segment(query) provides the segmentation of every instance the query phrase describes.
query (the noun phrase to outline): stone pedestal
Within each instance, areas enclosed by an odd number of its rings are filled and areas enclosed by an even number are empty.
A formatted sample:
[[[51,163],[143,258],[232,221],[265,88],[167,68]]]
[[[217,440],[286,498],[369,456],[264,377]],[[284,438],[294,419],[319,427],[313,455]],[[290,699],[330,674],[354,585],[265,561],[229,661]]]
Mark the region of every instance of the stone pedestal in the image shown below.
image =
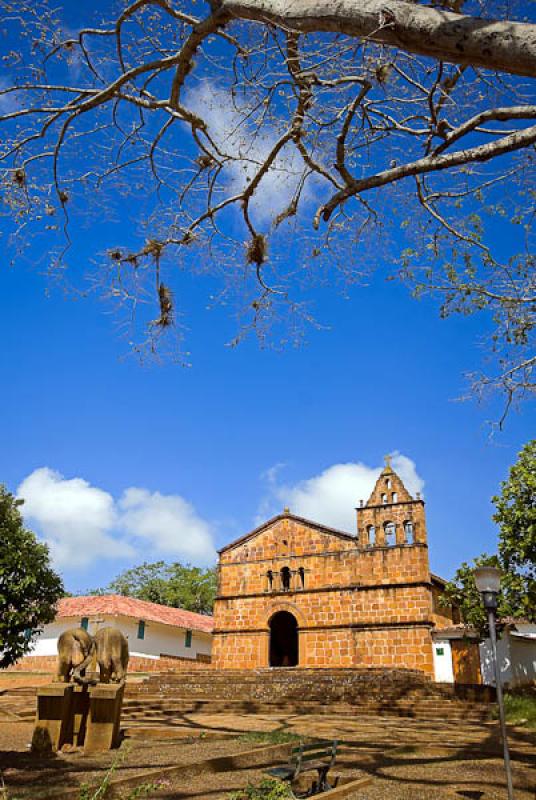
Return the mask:
[[[84,744],[88,721],[90,701],[88,687],[76,685],[74,688],[72,699],[72,711],[71,716],[72,726],[70,743],[74,746],[80,747]]]
[[[120,721],[125,683],[119,684],[99,684],[89,689],[89,714],[84,746],[85,752],[92,752],[105,751],[118,746],[120,742]]]
[[[53,683],[37,689],[37,707],[35,727],[32,739],[32,751],[41,753],[57,751],[66,743],[71,742],[72,730],[72,704],[74,688],[73,684],[59,683]]]
[[[32,751],[41,754],[59,750],[65,745],[76,747],[84,747],[85,752],[105,751],[118,746],[120,742],[120,721],[124,690],[124,684],[99,684],[91,687],[62,683],[54,683],[39,688],[37,692],[37,710],[35,727],[32,739]]]

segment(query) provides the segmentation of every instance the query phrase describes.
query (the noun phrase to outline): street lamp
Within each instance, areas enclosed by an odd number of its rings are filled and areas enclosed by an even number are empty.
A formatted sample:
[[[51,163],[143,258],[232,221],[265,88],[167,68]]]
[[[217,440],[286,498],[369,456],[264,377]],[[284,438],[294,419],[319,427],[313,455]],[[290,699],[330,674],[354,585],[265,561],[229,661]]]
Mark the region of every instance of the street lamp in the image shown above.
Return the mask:
[[[508,796],[509,800],[514,800],[510,760],[507,739],[504,705],[499,662],[497,655],[496,614],[498,603],[497,599],[500,588],[501,571],[497,567],[487,566],[481,566],[474,570],[476,588],[481,593],[483,604],[488,616],[489,633],[491,641],[496,683],[496,690],[499,709],[500,726],[503,745],[505,770],[507,781]]]

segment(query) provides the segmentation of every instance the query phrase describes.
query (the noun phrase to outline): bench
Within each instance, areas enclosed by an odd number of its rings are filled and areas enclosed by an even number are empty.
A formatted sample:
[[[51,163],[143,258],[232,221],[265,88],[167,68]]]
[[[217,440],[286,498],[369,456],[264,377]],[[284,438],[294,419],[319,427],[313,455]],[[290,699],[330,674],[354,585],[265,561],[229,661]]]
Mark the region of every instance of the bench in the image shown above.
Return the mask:
[[[332,786],[328,780],[328,775],[335,762],[338,744],[338,740],[322,741],[306,745],[302,742],[299,746],[292,749],[288,764],[266,770],[266,774],[284,781],[293,782],[304,772],[314,771],[318,772],[318,779],[314,781],[311,789],[306,796],[315,795],[335,787],[337,778]]]

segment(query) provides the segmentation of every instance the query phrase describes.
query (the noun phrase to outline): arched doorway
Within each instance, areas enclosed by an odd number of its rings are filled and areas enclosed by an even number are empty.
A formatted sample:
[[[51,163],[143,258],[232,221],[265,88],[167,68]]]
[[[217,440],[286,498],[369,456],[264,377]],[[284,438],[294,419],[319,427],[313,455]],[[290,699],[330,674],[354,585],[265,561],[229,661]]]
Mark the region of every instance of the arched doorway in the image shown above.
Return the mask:
[[[292,666],[298,665],[298,626],[296,618],[289,611],[279,611],[270,619],[270,640],[269,663],[271,667]]]

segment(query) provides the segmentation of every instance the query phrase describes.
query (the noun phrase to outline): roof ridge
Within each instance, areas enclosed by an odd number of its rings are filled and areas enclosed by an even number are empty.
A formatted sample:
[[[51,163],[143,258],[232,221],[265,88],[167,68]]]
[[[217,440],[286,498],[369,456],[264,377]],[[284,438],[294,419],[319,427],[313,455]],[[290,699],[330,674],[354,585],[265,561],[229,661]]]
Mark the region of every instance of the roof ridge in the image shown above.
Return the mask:
[[[119,594],[108,594],[106,595],[81,595],[73,597],[61,598],[57,605],[58,616],[63,617],[98,614],[107,614],[115,616],[124,616],[132,618],[141,617],[149,621],[180,627],[201,630],[208,632],[213,626],[213,615],[207,615],[177,607],[165,605],[142,599]]]
[[[218,550],[218,554],[237,546],[244,542],[248,539],[260,533],[274,523],[282,519],[292,519],[304,523],[327,533],[352,540],[356,540],[356,536],[350,533],[295,514],[289,511],[285,511],[270,518],[245,534],[234,540]]]

